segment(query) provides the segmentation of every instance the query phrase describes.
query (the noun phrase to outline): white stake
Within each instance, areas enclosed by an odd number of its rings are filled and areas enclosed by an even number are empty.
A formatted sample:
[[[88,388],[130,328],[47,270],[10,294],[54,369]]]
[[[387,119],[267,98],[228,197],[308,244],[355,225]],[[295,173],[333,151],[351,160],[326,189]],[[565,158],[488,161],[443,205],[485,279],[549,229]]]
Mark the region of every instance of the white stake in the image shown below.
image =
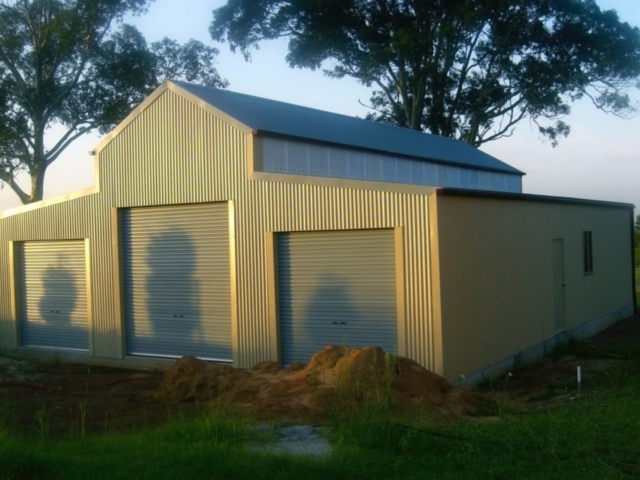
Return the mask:
[[[582,377],[581,372],[581,366],[577,366],[577,376],[578,394],[578,398],[580,398],[581,388]]]

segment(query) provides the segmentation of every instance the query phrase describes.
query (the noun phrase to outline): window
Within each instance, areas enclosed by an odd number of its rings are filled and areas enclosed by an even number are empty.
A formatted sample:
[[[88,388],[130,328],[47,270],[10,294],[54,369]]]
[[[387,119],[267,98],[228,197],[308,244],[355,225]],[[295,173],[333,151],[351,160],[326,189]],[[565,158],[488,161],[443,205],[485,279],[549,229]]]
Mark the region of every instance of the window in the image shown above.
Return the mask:
[[[593,260],[592,237],[592,231],[583,231],[583,271],[585,275],[593,273]]]

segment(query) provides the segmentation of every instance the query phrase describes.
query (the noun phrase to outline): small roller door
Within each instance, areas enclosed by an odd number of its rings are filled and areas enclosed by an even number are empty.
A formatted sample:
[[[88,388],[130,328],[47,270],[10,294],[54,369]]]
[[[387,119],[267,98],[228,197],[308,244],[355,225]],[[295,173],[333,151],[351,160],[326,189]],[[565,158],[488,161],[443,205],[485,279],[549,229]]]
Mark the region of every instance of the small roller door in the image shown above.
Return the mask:
[[[189,355],[220,361],[232,361],[229,234],[228,207],[226,203],[204,204],[138,208],[125,211],[122,217],[122,245],[126,352],[131,355],[174,357]]]
[[[18,304],[21,346],[84,351],[89,349],[85,243],[83,240],[69,241],[26,242],[18,245],[17,252],[18,256],[17,263]]]
[[[305,232],[278,234],[278,260],[279,322],[281,341],[281,361],[285,366],[294,362],[308,362],[313,354],[328,344],[347,345],[356,347],[369,346],[379,346],[391,353],[397,353],[397,322],[396,277],[394,235],[392,230],[359,230],[355,231]]]

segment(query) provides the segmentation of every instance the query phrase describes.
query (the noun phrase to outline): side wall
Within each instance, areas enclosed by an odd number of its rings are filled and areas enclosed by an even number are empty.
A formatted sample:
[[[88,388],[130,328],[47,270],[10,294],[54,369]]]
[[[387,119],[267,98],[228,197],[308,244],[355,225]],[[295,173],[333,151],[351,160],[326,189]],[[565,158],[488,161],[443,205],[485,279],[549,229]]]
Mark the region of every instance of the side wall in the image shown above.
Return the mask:
[[[569,332],[588,322],[600,320],[602,325],[633,313],[632,262],[629,209],[621,208],[446,195],[432,195],[431,202],[433,213],[431,220],[436,240],[432,246],[434,261],[434,291],[439,292],[439,300],[434,303],[435,316],[442,319],[444,376],[451,380],[469,375],[488,365],[494,364],[553,338],[560,329]],[[563,312],[556,295],[561,282],[554,282],[554,241],[560,238],[564,247],[564,322],[558,323],[558,311]],[[583,231],[591,231],[593,236],[593,274],[583,273]]]

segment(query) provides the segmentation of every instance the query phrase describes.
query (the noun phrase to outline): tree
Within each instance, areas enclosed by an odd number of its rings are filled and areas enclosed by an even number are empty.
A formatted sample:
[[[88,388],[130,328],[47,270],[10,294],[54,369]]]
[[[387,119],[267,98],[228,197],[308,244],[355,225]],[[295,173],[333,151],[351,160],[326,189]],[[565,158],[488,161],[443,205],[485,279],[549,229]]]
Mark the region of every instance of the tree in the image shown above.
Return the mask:
[[[122,23],[124,14],[142,14],[152,0],[0,0],[0,180],[11,188],[24,204],[42,199],[45,174],[47,169],[75,139],[94,129],[104,133],[113,127],[166,78],[183,79],[220,87],[227,86],[213,66],[218,51],[193,40],[182,46],[168,39],[149,45],[134,27]],[[48,147],[46,143],[51,125],[64,125],[66,131]],[[16,181],[16,176],[25,170],[31,177],[30,192],[23,191]]]
[[[635,249],[640,248],[640,215],[636,215],[636,221],[634,227],[634,245]]]
[[[460,139],[477,146],[512,134],[517,123],[527,118],[537,123],[540,132],[556,145],[559,137],[569,134],[569,126],[561,119],[569,114],[571,102],[587,96],[598,109],[626,117],[635,111],[627,89],[638,85],[640,73],[640,30],[620,21],[615,11],[601,11],[594,0],[325,0],[318,2],[303,0],[228,0],[227,4],[215,10],[210,30],[213,39],[229,42],[232,50],[240,49],[248,60],[252,48],[264,40],[289,37],[288,63],[293,67],[318,69],[329,59],[332,66],[324,72],[335,79],[348,76],[376,89],[370,101],[370,119]]]

